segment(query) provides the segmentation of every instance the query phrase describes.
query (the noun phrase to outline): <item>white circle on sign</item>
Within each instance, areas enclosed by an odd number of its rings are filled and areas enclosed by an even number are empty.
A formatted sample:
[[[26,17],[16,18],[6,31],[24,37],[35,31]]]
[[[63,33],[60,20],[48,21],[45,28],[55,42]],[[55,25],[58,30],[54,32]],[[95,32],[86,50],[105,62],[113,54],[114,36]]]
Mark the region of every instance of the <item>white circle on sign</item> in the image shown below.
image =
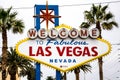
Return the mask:
[[[94,28],[90,30],[90,37],[94,39],[94,38],[98,38],[100,34],[99,30],[96,28]]]
[[[51,28],[53,29],[50,29],[48,34],[51,39],[54,39],[58,37],[58,32],[55,28]]]
[[[79,33],[77,29],[73,28],[69,31],[69,34],[70,38],[77,38]]]
[[[85,39],[88,38],[89,34],[89,32],[87,28],[81,28],[79,32],[80,39],[81,38]]]
[[[39,38],[44,39],[47,37],[47,30],[43,28],[39,30],[38,33]]]
[[[37,36],[37,30],[34,28],[32,28],[28,30],[27,35],[30,39],[35,39]]]
[[[63,39],[67,38],[68,36],[68,30],[64,28],[61,28],[59,31],[59,37]]]

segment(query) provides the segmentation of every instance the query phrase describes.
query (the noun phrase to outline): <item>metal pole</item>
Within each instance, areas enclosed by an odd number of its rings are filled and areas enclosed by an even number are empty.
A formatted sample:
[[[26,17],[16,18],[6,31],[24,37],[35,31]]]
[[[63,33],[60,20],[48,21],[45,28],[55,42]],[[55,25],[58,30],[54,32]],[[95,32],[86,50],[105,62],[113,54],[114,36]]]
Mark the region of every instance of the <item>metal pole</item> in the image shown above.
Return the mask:
[[[41,68],[41,67],[39,63],[36,63],[35,78],[35,80],[41,80],[41,74],[40,76]],[[35,19],[35,27],[37,30],[37,32],[40,28],[40,19],[41,18],[37,17]],[[34,9],[34,13],[35,15],[39,14],[39,11],[36,5],[35,5]]]

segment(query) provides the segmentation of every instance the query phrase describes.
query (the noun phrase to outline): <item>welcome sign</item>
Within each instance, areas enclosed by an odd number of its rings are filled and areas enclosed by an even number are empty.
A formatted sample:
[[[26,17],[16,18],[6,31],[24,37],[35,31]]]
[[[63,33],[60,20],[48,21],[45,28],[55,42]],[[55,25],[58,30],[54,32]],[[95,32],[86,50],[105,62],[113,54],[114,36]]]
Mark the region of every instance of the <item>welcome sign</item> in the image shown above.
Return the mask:
[[[19,55],[35,61],[53,68],[57,70],[59,70],[63,72],[69,71],[82,65],[84,65],[84,64],[99,58],[108,54],[109,52],[110,54],[111,47],[110,43],[107,41],[103,39],[100,39],[98,38],[99,34],[99,30],[96,28],[89,30],[85,28],[82,28],[78,30],[69,26],[63,24],[61,25],[60,25],[55,28],[49,29],[45,29],[43,28],[38,31],[34,28],[30,29],[27,34],[28,36],[28,38],[21,40],[16,44],[16,49]]]

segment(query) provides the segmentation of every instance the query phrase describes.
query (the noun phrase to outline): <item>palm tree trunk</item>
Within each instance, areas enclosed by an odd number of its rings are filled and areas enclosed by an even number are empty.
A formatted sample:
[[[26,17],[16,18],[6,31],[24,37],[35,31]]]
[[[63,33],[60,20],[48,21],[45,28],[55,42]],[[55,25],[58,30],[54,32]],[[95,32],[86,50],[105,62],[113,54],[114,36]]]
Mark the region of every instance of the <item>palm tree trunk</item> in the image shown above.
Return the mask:
[[[6,80],[6,70],[7,56],[7,32],[5,28],[6,27],[2,27],[2,80]]]
[[[76,76],[76,80],[79,80],[79,73],[77,73]]]
[[[15,66],[11,66],[11,69],[9,66],[8,71],[10,76],[10,80],[16,80],[17,68],[17,66],[13,65]]]
[[[98,20],[96,23],[96,27],[99,31],[100,33],[99,38],[102,38],[101,34],[102,30],[101,32],[100,22]]]
[[[103,80],[103,64],[102,57],[98,59],[99,69],[99,76],[100,80]],[[96,27],[99,31],[100,33],[99,38],[102,38],[101,33],[102,29],[101,31],[100,22],[98,20],[96,23]]]
[[[102,57],[98,59],[99,65],[99,76],[100,80],[103,80],[103,64]]]
[[[16,80],[16,75],[10,75],[10,80]]]
[[[80,77],[79,76],[80,71],[79,68],[76,68],[74,71],[76,79],[77,80],[79,80]]]
[[[64,78],[63,76],[64,79],[62,80],[67,80],[66,73],[65,71],[64,73]]]

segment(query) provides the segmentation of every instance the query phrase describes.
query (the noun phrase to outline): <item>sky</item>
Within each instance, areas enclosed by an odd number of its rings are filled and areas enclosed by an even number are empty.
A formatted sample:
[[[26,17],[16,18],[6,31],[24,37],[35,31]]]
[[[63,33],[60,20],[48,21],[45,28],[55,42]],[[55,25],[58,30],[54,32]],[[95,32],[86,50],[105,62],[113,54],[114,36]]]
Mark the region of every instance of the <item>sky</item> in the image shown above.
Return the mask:
[[[59,5],[59,15],[62,16],[59,20],[59,24],[66,24],[73,27],[78,28],[79,28],[80,24],[84,21],[84,13],[82,13],[86,10],[90,10],[91,4],[94,3],[99,3],[115,1],[115,0],[48,0],[48,4],[51,5]],[[18,13],[17,17],[18,19],[22,19],[25,25],[24,33],[22,34],[18,34],[14,35],[10,32],[12,31],[8,31],[8,46],[13,48],[18,41],[27,37],[27,32],[29,29],[34,27],[34,17],[33,19],[34,11],[34,6],[35,4],[42,5],[46,5],[46,0],[0,0],[0,7],[6,8],[6,9],[10,7],[11,6],[13,7],[12,11],[17,11]],[[103,38],[110,42],[112,44],[112,48],[111,53],[103,58],[103,63],[104,63],[103,67],[104,73],[104,80],[120,80],[120,68],[119,70],[120,64],[120,45],[115,45],[119,43],[120,43],[120,38],[119,36],[120,32],[120,28],[118,28],[115,27],[114,29],[110,31],[105,31],[107,30],[102,31],[102,34]],[[83,80],[99,80],[99,77],[98,64],[96,59],[95,61],[91,62],[92,68],[92,73],[90,73],[84,74],[81,70],[80,79]],[[114,15],[115,16],[114,20],[118,23],[119,27],[120,27],[120,7],[120,2],[115,2],[117,3],[106,3],[101,5],[109,5],[108,11],[111,11]],[[42,68],[43,76],[41,80],[45,80],[47,76],[51,76],[55,77],[55,70],[51,68],[47,67],[43,65],[42,64]],[[75,78],[74,73],[71,73],[71,72],[67,74],[67,80],[74,80]],[[0,54],[1,52],[1,48],[2,44],[1,33],[0,34]],[[26,80],[26,78],[22,78],[21,80]],[[120,0],[116,0],[118,1],[120,1]],[[48,72],[49,70],[49,74]]]

